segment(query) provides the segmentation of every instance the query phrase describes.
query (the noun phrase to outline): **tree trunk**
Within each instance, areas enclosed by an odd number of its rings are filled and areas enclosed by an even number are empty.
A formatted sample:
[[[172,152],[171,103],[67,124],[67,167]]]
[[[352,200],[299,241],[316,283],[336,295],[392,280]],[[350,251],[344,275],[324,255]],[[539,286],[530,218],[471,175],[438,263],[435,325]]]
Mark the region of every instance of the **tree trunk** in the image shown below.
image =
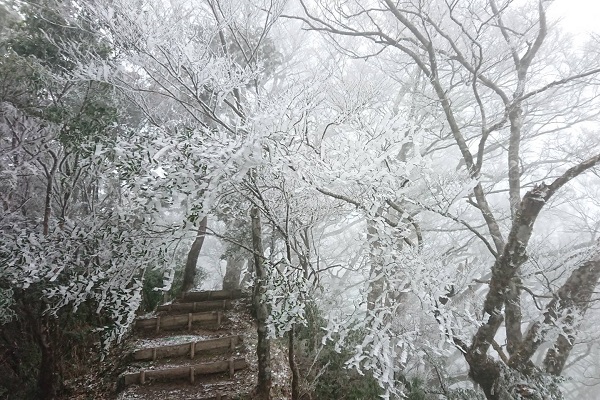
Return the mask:
[[[299,370],[295,358],[295,348],[294,350],[295,332],[294,325],[292,325],[290,330],[288,333],[289,342],[288,343],[288,358],[289,364],[292,374],[292,383],[291,381],[292,395],[291,400],[299,400],[300,396],[299,385]]]
[[[49,235],[50,219],[52,211],[52,203],[53,183],[54,175],[58,166],[58,160],[54,152],[49,149],[49,154],[52,156],[53,162],[52,166],[49,170],[44,163],[40,161],[45,173],[47,179],[46,186],[43,223],[42,222],[44,236]]]
[[[597,253],[593,258],[575,269],[557,293],[554,299],[548,303],[544,316],[544,321],[533,324],[518,347],[514,347],[508,363],[508,367],[526,375],[539,373],[531,359],[542,343],[549,329],[555,329],[556,321],[563,320],[563,332],[548,351],[543,364],[546,372],[557,376],[561,374],[574,343],[578,322],[583,318],[591,302],[594,291],[600,280],[600,257]],[[499,363],[486,354],[471,351],[466,352],[465,357],[470,367],[470,375],[474,381],[480,385],[489,400],[495,400],[512,399],[510,392],[515,388],[510,388],[503,380],[502,369]]]
[[[383,260],[381,256],[381,244],[378,239],[378,231],[375,220],[368,219],[367,224],[367,239],[369,247],[369,255],[371,266],[369,274],[369,286],[367,296],[367,309],[371,311],[377,308],[384,292],[386,279],[383,275]],[[378,212],[378,214],[382,212],[381,207]]]
[[[38,376],[38,387],[41,400],[51,400],[57,397],[61,383],[55,350],[52,343],[51,332],[51,322],[48,317],[42,317],[42,321],[38,323],[37,339],[41,355],[40,366]]]
[[[255,310],[257,321],[257,325],[258,341],[257,346],[258,368],[258,380],[255,398],[263,400],[270,400],[270,393],[272,381],[270,362],[270,341],[267,336],[268,332],[266,323],[269,313],[267,306],[263,299],[263,296],[266,290],[265,285],[267,278],[265,267],[265,262],[262,238],[262,230],[260,214],[258,207],[251,208],[252,230],[252,236],[254,256],[254,265],[256,276],[253,291],[253,303]]]
[[[495,360],[486,354],[481,355],[477,355],[466,353],[465,358],[469,365],[469,375],[475,383],[477,383],[484,393],[488,400],[514,400],[510,396],[506,396],[506,392],[507,388],[502,387],[500,380],[501,380],[501,368],[499,362]]]
[[[205,238],[207,227],[207,215],[200,222],[196,238],[192,245],[187,258],[181,289],[182,293],[190,291],[195,285],[196,269],[199,256]]]
[[[549,305],[547,314],[552,320],[556,320],[566,314],[563,332],[557,339],[553,346],[548,351],[544,361],[544,365],[546,372],[557,376],[561,375],[569,355],[573,347],[575,340],[576,331],[587,310],[591,304],[593,295],[600,279],[600,256],[597,255],[595,258],[585,263],[576,269],[570,276],[562,287],[558,290],[558,305],[554,304]],[[557,303],[555,298],[551,303]]]
[[[505,309],[505,321],[507,341],[507,351],[510,356],[517,351],[519,345],[522,341],[522,332],[521,328],[522,322],[521,297],[521,288],[522,283],[520,275],[520,267],[515,274],[506,290]]]
[[[564,316],[563,331],[565,335],[560,335],[554,345],[548,352],[544,361],[544,367],[549,374],[560,375],[572,347],[575,331],[579,320],[584,317],[592,299],[592,296],[600,278],[600,255],[596,254],[593,258],[576,268],[558,291],[554,299],[547,304],[544,316],[544,321],[533,324],[526,334],[518,350],[509,360],[509,366],[525,372],[531,365],[530,360],[543,342],[547,329],[554,329],[557,320]]]
[[[244,259],[239,256],[230,256],[227,260],[226,270],[225,275],[223,279],[223,290],[236,290],[240,288],[240,283],[241,275],[244,263]]]
[[[38,375],[38,388],[40,392],[40,399],[45,400],[50,400],[55,398],[62,383],[59,374],[59,370],[51,336],[51,324],[52,322],[48,316],[42,316],[40,321],[36,320],[36,316],[30,315],[33,326],[37,327],[37,340],[41,355],[40,365]],[[42,226],[44,236],[49,236],[50,222],[52,211],[53,180],[58,166],[58,159],[54,152],[45,146],[52,158],[53,164],[49,170],[44,163],[40,161],[45,173],[47,179],[44,206],[44,212]],[[41,311],[38,315],[42,315]]]

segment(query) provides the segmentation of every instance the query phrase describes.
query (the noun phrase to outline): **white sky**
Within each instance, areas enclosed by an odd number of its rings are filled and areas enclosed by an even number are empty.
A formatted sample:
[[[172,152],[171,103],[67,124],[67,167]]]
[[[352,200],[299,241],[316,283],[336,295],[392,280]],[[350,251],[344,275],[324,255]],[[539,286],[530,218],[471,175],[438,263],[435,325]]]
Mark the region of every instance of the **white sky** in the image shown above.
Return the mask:
[[[549,14],[552,19],[561,18],[564,28],[575,34],[588,34],[591,32],[600,33],[600,0],[555,0],[554,4],[552,4],[549,10]]]

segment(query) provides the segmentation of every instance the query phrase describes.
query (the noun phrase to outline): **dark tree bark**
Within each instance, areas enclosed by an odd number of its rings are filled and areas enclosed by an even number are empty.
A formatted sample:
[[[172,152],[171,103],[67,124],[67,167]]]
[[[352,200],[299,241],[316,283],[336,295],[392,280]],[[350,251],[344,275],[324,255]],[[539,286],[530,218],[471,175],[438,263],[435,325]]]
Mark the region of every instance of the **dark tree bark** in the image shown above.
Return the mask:
[[[195,282],[197,263],[201,249],[202,248],[207,228],[207,215],[200,222],[196,238],[191,247],[187,259],[181,289],[182,293],[190,291],[195,286]]]
[[[38,385],[40,393],[40,399],[45,400],[50,400],[56,397],[58,390],[58,380],[56,376],[56,358],[54,349],[51,341],[48,322],[44,316],[44,321],[38,333],[39,346],[41,353],[41,358],[38,379]]]
[[[526,193],[518,208],[505,246],[492,268],[492,277],[490,281],[489,290],[484,302],[484,311],[488,319],[479,328],[473,338],[471,346],[467,349],[464,345],[460,345],[465,355],[465,359],[470,367],[470,374],[474,381],[482,387],[488,399],[496,400],[501,398],[497,388],[502,373],[497,361],[490,358],[488,351],[493,342],[494,338],[504,319],[502,311],[507,299],[507,293],[520,268],[527,259],[526,250],[533,231],[533,227],[539,214],[549,199],[563,186],[571,180],[600,162],[600,154],[589,159],[571,168],[549,185],[543,183]],[[515,341],[511,344],[514,355],[508,365],[518,370],[522,370],[524,365],[529,365],[532,354],[526,353],[521,349],[516,350],[518,345],[522,347],[527,338],[522,341]],[[517,322],[513,320],[508,322],[507,331],[520,331],[520,327],[513,327],[509,324]]]
[[[43,161],[39,161],[43,168],[47,179],[46,186],[45,198],[44,207],[44,214],[42,226],[43,226],[43,233],[45,236],[49,234],[50,219],[52,210],[52,200],[53,190],[54,176],[56,172],[58,165],[58,158],[55,153],[46,146],[48,152],[51,156],[53,161],[52,165],[49,169]]]
[[[520,277],[520,268],[511,281],[506,291],[505,308],[506,322],[505,320],[507,340],[507,351],[509,355],[514,354],[522,340],[522,333],[521,329],[522,321],[521,296],[521,289],[522,281]]]
[[[259,208],[255,206],[251,209],[253,252],[254,250],[254,266],[256,275],[256,279],[253,290],[253,303],[255,310],[257,321],[257,325],[258,341],[257,346],[258,368],[258,379],[255,398],[263,400],[270,400],[270,394],[272,382],[270,360],[270,341],[267,335],[268,334],[266,322],[269,314],[266,303],[264,303],[262,297],[266,290],[265,285],[267,278],[265,267],[265,260],[262,239],[262,228]]]
[[[62,381],[58,375],[58,369],[56,357],[51,335],[51,326],[52,322],[49,317],[43,316],[40,322],[36,320],[35,316],[31,315],[31,323],[37,327],[37,340],[41,356],[40,365],[38,373],[38,386],[40,393],[40,399],[45,400],[55,399]],[[47,179],[46,186],[42,227],[44,236],[48,236],[50,228],[50,220],[52,212],[52,201],[54,177],[58,166],[58,158],[55,153],[46,146],[47,149],[52,158],[52,165],[49,169],[41,160],[40,163],[44,170]],[[39,315],[43,314],[40,311]]]
[[[295,338],[295,329],[293,324],[288,334],[288,358],[289,364],[292,374],[292,380],[291,384],[292,392],[291,400],[299,400],[300,398],[299,382],[300,378],[299,370],[295,358],[295,350],[294,346]]]
[[[532,366],[530,360],[543,342],[545,332],[549,329],[554,328],[554,323],[560,316],[565,316],[562,334],[548,351],[544,363],[544,368],[549,374],[560,375],[572,348],[575,337],[575,332],[579,318],[584,316],[592,300],[592,296],[600,278],[600,259],[598,253],[596,256],[575,269],[558,291],[554,299],[549,302],[544,313],[544,321],[533,324],[526,334],[516,353],[509,359],[509,366],[527,372]]]
[[[50,317],[46,316],[38,317],[41,313],[34,313],[29,307],[29,305],[24,305],[24,311],[28,316],[29,322],[33,328],[34,334],[40,353],[40,361],[37,379],[40,400],[51,400],[56,398],[62,388],[62,382],[61,369],[58,363],[57,349],[55,347],[52,330],[55,326],[56,321]]]
[[[593,259],[585,263],[575,270],[558,292],[557,297],[548,305],[548,313],[552,319],[557,319],[562,313],[567,313],[565,320],[566,325],[562,335],[560,335],[555,343],[548,351],[544,361],[544,365],[546,372],[557,376],[561,375],[566,363],[568,357],[574,345],[576,330],[579,325],[577,321],[581,320],[584,316],[591,303],[593,295],[598,285],[600,278],[600,258],[597,254]]]

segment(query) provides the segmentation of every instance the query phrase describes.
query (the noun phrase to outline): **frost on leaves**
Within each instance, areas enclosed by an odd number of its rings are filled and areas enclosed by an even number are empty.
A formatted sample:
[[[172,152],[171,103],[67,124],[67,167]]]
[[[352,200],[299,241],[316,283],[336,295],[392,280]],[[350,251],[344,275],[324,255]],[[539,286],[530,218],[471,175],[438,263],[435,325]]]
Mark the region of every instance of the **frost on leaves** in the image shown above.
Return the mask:
[[[427,354],[447,357],[452,351],[454,337],[464,341],[468,336],[468,332],[464,329],[476,319],[468,304],[446,303],[452,285],[456,291],[461,291],[465,282],[466,269],[450,276],[444,258],[435,254],[435,250],[426,247],[421,253],[415,248],[397,249],[384,265],[381,272],[386,278],[387,289],[381,293],[387,298],[377,300],[378,306],[371,310],[362,310],[345,317],[330,321],[327,332],[326,340],[333,340],[338,350],[346,346],[353,332],[359,332],[361,339],[354,349],[354,355],[346,364],[360,372],[369,371],[385,392],[384,398],[396,398],[402,396],[405,389],[404,384],[407,370],[420,364]]]
[[[306,325],[305,313],[305,309],[309,296],[309,283],[304,279],[302,270],[295,268],[284,260],[282,262],[268,266],[266,290],[263,296],[263,300],[269,307],[269,315],[266,321],[269,338],[280,338],[286,333],[290,331],[295,324]]]

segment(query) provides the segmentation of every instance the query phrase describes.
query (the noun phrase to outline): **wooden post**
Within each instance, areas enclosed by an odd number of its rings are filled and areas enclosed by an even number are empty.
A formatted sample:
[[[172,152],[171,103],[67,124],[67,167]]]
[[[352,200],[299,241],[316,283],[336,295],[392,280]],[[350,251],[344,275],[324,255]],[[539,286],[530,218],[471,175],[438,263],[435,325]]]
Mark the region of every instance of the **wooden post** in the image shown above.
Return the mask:
[[[235,345],[234,338],[236,337],[231,337],[230,340],[230,350],[233,351],[235,347]]]
[[[233,357],[230,357],[229,360],[229,372],[230,378],[233,378],[234,376],[235,370],[234,361]]]
[[[192,360],[195,356],[195,346],[196,342],[191,342],[190,345],[190,357]]]
[[[221,325],[222,316],[222,313],[223,312],[219,311],[217,313],[217,323],[219,329]]]
[[[190,383],[193,384],[194,384],[195,378],[195,369],[192,365],[190,368]]]
[[[140,384],[144,384],[145,382],[145,370],[141,370],[139,374],[140,374]]]
[[[152,361],[156,361],[157,357],[157,349],[156,347],[152,349]]]
[[[192,315],[193,315],[192,313],[188,313],[188,331],[191,331],[192,325],[192,319],[193,321]]]
[[[223,300],[223,310],[225,310],[227,305],[227,300]]]
[[[196,308],[197,302],[193,302],[192,311],[195,312],[196,310]]]
[[[160,318],[162,317],[158,316],[157,315],[156,324],[156,333],[159,333],[160,327]]]

